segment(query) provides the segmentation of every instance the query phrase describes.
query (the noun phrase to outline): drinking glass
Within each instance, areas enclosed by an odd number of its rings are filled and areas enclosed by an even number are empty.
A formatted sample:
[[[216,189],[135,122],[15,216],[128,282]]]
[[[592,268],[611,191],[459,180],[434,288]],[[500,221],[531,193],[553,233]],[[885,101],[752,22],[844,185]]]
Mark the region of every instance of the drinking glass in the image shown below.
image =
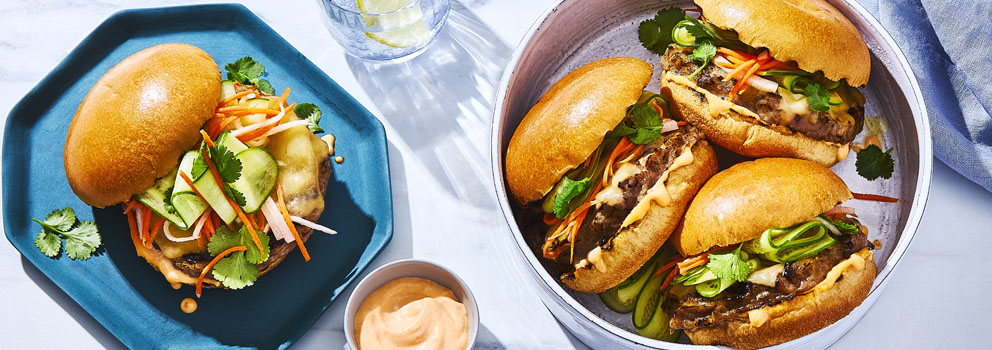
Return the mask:
[[[349,54],[366,59],[379,60],[402,60],[410,58],[421,52],[432,42],[444,25],[448,16],[450,5],[448,0],[317,0],[322,10],[322,20],[332,36]]]

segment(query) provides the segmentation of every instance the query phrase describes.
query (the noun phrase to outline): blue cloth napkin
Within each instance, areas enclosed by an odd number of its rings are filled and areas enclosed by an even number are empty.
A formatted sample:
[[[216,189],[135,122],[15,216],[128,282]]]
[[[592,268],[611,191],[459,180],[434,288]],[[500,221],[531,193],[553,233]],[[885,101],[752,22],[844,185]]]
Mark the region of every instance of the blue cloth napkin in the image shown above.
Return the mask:
[[[857,0],[874,15],[894,38],[912,65],[926,102],[930,119],[935,155],[942,161],[971,180],[992,192],[992,97],[992,61],[989,57],[992,52],[992,0]]]

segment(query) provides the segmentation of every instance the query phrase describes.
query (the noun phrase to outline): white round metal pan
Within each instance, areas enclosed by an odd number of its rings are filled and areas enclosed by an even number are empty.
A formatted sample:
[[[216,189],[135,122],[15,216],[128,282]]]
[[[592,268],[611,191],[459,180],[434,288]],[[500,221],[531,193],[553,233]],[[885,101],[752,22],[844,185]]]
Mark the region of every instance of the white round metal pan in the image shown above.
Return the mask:
[[[672,6],[688,7],[693,3],[684,1],[600,0],[561,0],[545,11],[520,42],[505,71],[500,84],[494,111],[491,155],[496,192],[526,272],[537,285],[541,299],[558,320],[586,344],[594,348],[653,348],[696,349],[704,346],[669,343],[641,337],[634,332],[629,314],[618,314],[605,307],[596,295],[577,293],[561,286],[556,277],[549,274],[522,237],[507,192],[503,170],[505,148],[517,125],[529,109],[552,84],[569,72],[589,62],[607,57],[626,56],[640,58],[657,66],[649,89],[657,90],[661,71],[658,67],[659,56],[644,49],[637,40],[637,25],[662,8]],[[863,304],[842,320],[813,334],[773,347],[784,349],[803,348],[823,348],[834,342],[855,325],[875,301],[913,238],[923,213],[930,185],[932,155],[930,131],[923,98],[909,64],[893,40],[870,14],[855,1],[835,0],[829,1],[854,23],[864,37],[872,53],[872,71],[869,83],[862,90],[868,100],[866,115],[882,117],[889,126],[883,141],[887,147],[893,147],[896,169],[893,178],[867,181],[856,174],[853,157],[831,168],[856,192],[880,194],[900,198],[896,204],[852,200],[846,204],[856,208],[862,222],[869,227],[869,239],[883,243],[875,257],[879,272],[871,292]]]

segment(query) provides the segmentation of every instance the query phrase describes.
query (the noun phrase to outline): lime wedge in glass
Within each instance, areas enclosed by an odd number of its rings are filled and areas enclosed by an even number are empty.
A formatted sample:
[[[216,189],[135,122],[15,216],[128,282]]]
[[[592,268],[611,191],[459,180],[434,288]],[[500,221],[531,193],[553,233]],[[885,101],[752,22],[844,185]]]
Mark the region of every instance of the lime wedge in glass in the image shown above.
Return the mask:
[[[423,17],[419,3],[414,3],[410,0],[356,0],[359,10],[364,14],[382,14],[374,16],[363,16],[363,21],[367,27],[377,26],[382,30],[378,32],[365,32],[367,37],[388,46],[400,48],[413,47],[427,42],[431,36]]]

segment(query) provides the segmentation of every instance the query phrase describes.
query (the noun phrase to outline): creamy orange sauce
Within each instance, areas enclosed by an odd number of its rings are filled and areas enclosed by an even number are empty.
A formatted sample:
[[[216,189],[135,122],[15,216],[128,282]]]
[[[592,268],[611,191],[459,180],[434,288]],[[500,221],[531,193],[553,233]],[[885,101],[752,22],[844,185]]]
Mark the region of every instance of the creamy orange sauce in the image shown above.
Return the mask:
[[[331,134],[327,134],[321,137],[321,138],[327,145],[328,151],[328,155],[333,157],[334,153],[334,148],[335,136]]]
[[[673,162],[657,181],[647,192],[641,200],[631,211],[622,223],[621,227],[627,227],[636,222],[642,219],[650,207],[652,202],[656,203],[660,206],[666,206],[672,201],[671,196],[666,184],[668,178],[671,172],[692,163],[694,159],[691,149],[687,147]]]
[[[181,302],[180,307],[181,309],[184,313],[189,314],[195,312],[197,308],[197,303],[194,299],[190,298],[184,298]]]
[[[465,349],[468,344],[468,318],[465,306],[459,302],[451,290],[430,280],[414,277],[404,277],[389,282],[372,292],[362,303],[355,315],[355,334],[359,349]]]

